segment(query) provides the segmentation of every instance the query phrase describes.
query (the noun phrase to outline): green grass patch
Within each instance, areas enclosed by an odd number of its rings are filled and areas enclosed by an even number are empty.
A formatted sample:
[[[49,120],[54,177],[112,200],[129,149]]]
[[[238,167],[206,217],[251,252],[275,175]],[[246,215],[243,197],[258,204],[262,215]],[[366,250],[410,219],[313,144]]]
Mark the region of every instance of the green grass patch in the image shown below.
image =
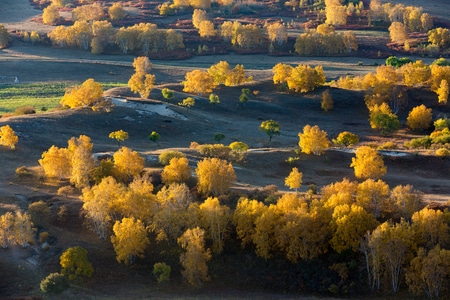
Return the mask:
[[[65,93],[66,89],[81,83],[65,82],[55,82],[53,83],[14,84],[10,84],[0,85],[0,115],[7,113],[13,113],[17,108],[25,106],[30,106],[34,107],[37,113],[53,110],[59,107],[61,99]],[[128,85],[126,83],[112,82],[101,82],[104,90],[105,90],[115,87],[124,86]]]

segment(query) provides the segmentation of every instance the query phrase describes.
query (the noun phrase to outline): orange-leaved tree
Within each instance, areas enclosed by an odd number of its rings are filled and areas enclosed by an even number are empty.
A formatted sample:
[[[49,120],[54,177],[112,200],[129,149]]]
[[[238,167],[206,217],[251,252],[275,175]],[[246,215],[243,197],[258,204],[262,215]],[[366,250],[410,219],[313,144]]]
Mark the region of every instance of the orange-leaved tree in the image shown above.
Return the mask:
[[[15,132],[14,131],[9,125],[5,125],[0,127],[0,145],[14,149],[19,139]]]
[[[350,166],[354,168],[355,177],[364,179],[369,178],[377,179],[382,177],[387,173],[387,169],[381,156],[376,150],[370,147],[366,146],[362,146],[357,149],[355,153],[355,157],[352,158],[352,162]]]
[[[225,192],[229,189],[231,185],[236,179],[236,176],[232,164],[227,161],[216,158],[205,158],[197,164],[196,173],[198,177],[198,188],[199,192],[206,194],[219,195]]]

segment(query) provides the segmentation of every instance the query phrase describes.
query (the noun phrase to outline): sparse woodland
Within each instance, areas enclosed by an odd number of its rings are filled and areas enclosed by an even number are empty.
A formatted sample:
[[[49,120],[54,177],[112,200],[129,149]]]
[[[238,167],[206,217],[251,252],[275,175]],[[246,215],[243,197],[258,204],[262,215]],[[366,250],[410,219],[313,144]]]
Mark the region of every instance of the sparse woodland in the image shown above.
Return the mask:
[[[256,3],[241,5],[232,1],[191,0],[160,3],[154,10],[163,18],[177,17],[176,27],[135,21],[129,14],[130,3],[144,7],[155,6],[147,1],[30,1],[43,10],[41,22],[55,26],[46,36],[35,32],[9,32],[0,24],[0,48],[11,46],[12,38],[56,48],[79,48],[97,55],[118,53],[135,56],[127,88],[143,101],[150,99],[158,81],[151,60],[163,57],[176,58],[229,52],[306,56],[336,55],[349,56],[358,51],[358,39],[353,28],[371,26],[389,33],[388,48],[397,55],[386,55],[385,64],[364,75],[329,78],[321,65],[276,63],[271,69],[274,92],[292,95],[307,95],[318,89],[320,93],[318,104],[321,114],[332,115],[336,106],[332,90],[357,91],[364,99],[368,127],[374,135],[389,136],[403,130],[415,135],[402,145],[363,143],[366,138],[344,130],[333,138],[318,124],[308,124],[298,130],[291,157],[285,161],[290,170],[283,179],[286,190],[270,187],[245,191],[236,188],[236,169],[246,167],[246,156],[251,151],[245,141],[235,140],[228,144],[222,142],[227,136],[219,131],[214,134],[214,144],[192,142],[185,150],[161,149],[158,162],[151,166],[146,155],[126,146],[131,134],[119,128],[108,135],[112,143],[117,143],[117,151],[100,156],[92,151],[98,138],[86,132],[68,139],[66,147],[54,144],[43,152],[35,164],[16,169],[16,176],[34,182],[40,181],[56,185],[58,197],[79,203],[79,210],[71,213],[82,218],[84,230],[92,232],[113,251],[117,262],[156,284],[184,284],[200,288],[219,283],[232,286],[232,276],[240,289],[263,289],[278,293],[310,293],[343,297],[392,297],[447,298],[450,294],[450,214],[447,203],[431,205],[425,201],[423,193],[407,182],[392,187],[382,179],[390,172],[381,151],[420,152],[447,161],[450,156],[450,120],[447,115],[450,74],[450,60],[437,57],[449,55],[450,39],[449,28],[435,27],[432,16],[419,7],[372,1],[306,0],[272,3],[269,9],[290,14],[282,20],[272,18],[246,23],[245,15],[261,13]],[[240,89],[235,108],[245,110],[250,99],[259,95],[252,87],[254,80],[244,63],[232,65],[222,60],[214,64],[187,72],[174,91],[169,87],[160,88],[164,102],[170,103],[175,94],[185,93],[185,98],[176,105],[188,110],[201,105],[196,101],[209,99],[210,110],[220,110],[224,87]],[[8,211],[0,215],[0,245],[8,252],[14,247],[36,245],[43,249],[52,247],[50,208],[62,224],[67,218],[67,207],[35,200],[24,211]],[[83,244],[60,250],[59,265],[53,265],[33,293],[57,294],[80,286],[92,289],[101,274]],[[326,156],[327,151],[352,151],[353,180],[345,177],[323,186],[306,183],[299,156]],[[105,115],[113,108],[100,83],[92,77],[68,89],[60,101],[61,109],[90,109]],[[267,148],[283,133],[283,121],[258,119],[259,127],[245,129],[265,133]],[[17,151],[22,139],[8,124],[0,127],[0,151]],[[407,92],[413,89],[431,90],[436,99],[431,108],[422,103],[411,107]],[[165,136],[150,128],[143,127],[155,148]],[[408,54],[434,56],[432,63],[407,58]],[[295,14],[306,14],[309,20],[301,24],[295,21]]]

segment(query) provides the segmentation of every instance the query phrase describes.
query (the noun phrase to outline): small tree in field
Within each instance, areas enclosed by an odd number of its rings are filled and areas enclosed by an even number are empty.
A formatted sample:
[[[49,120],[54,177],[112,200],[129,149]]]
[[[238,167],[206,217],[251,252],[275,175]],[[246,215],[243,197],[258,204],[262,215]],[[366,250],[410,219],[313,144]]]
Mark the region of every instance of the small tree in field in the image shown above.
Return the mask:
[[[326,112],[333,110],[334,104],[331,94],[330,94],[329,90],[327,90],[322,93],[321,108]]]
[[[122,130],[118,130],[118,131],[111,132],[109,135],[109,138],[114,139],[117,141],[119,148],[121,147],[120,142],[126,141],[125,140],[129,137],[128,133]]]
[[[151,131],[153,132],[148,136],[149,140],[157,144],[157,146],[158,144],[159,146],[158,141],[160,138],[160,134],[155,131]]]
[[[432,109],[430,108],[426,108],[426,106],[422,104],[422,105],[414,107],[410,112],[408,115],[407,120],[407,125],[413,130],[424,130],[428,129],[431,125],[432,121]]]
[[[342,146],[348,146],[357,144],[359,142],[359,138],[357,135],[347,131],[346,131],[339,133],[339,134],[336,139],[333,139],[332,142],[337,145]]]
[[[60,257],[61,273],[66,276],[71,280],[77,279],[82,276],[91,277],[93,272],[93,268],[87,257],[87,250],[79,246],[75,246],[67,249]]]
[[[280,127],[279,123],[273,120],[266,120],[261,123],[259,128],[260,130],[265,132],[269,137],[269,142],[271,142],[272,137],[275,135],[280,135]]]
[[[302,179],[303,173],[298,171],[298,168],[293,167],[288,177],[285,178],[285,185],[289,187],[291,189],[295,189],[296,191],[300,188],[302,183]]]
[[[213,140],[219,143],[224,139],[225,139],[225,134],[224,134],[220,132],[216,132],[213,137]]]
[[[0,145],[11,148],[11,149],[15,149],[15,146],[19,140],[13,129],[8,125],[7,125],[0,127]]]
[[[387,168],[384,164],[382,157],[378,153],[377,151],[367,146],[362,146],[357,149],[355,153],[355,157],[352,158],[352,162],[350,166],[354,168],[354,173],[357,178],[368,179],[368,178],[375,179],[379,179],[387,173]]]
[[[163,88],[161,91],[163,97],[168,100],[172,99],[174,96],[174,92],[171,90],[167,88]]]
[[[323,154],[326,149],[330,146],[330,142],[327,137],[327,133],[319,128],[317,125],[311,127],[310,125],[306,125],[303,129],[303,133],[298,133],[299,139],[299,146],[301,149],[301,153],[319,155]]]

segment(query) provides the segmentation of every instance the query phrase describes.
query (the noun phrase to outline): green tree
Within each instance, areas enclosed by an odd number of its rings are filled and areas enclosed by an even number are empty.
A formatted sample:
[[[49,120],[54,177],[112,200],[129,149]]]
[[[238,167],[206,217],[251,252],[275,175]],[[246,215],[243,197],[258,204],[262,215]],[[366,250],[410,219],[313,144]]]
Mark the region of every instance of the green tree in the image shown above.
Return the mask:
[[[260,131],[264,131],[269,137],[269,142],[271,142],[272,137],[275,135],[279,135],[281,134],[280,129],[280,124],[277,122],[273,120],[267,120],[265,121],[264,121],[260,124],[259,129]]]
[[[155,131],[152,131],[150,135],[148,137],[149,140],[157,144],[158,145],[159,145],[158,140],[159,142],[160,136],[160,134]]]
[[[171,272],[171,267],[168,265],[164,263],[160,262],[154,264],[152,273],[155,277],[158,283],[163,283],[161,282],[169,281]]]
[[[214,132],[213,140],[219,143],[224,139],[225,139],[225,134],[224,134],[220,132],[216,132],[215,134]]]
[[[93,269],[92,265],[89,261],[87,255],[87,250],[79,246],[75,246],[67,249],[60,257],[61,273],[69,278],[69,280],[74,280],[81,277],[91,277],[94,270]]]
[[[168,100],[172,99],[174,96],[174,92],[171,90],[167,88],[163,88],[161,91],[163,97]]]
[[[109,138],[114,139],[115,139],[118,144],[119,149],[120,147],[120,142],[122,142],[129,138],[128,132],[126,132],[122,130],[117,130],[119,131],[114,131],[109,134]]]

